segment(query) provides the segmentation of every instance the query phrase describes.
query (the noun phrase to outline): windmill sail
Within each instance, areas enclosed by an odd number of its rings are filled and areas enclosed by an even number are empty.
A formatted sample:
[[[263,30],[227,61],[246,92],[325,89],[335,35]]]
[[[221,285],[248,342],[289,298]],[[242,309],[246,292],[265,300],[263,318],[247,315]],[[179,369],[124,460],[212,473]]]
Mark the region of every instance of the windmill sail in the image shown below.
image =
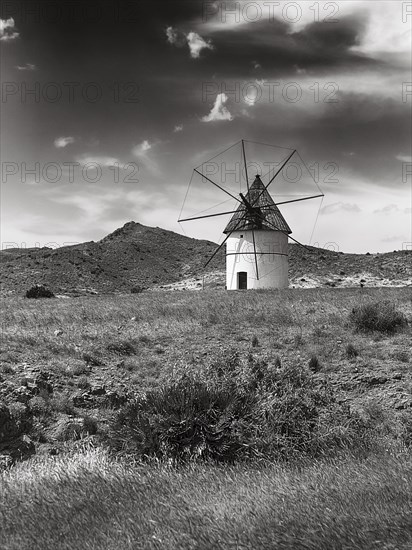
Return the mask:
[[[269,193],[266,189],[259,175],[257,175],[245,197],[245,203],[240,204],[224,230],[224,233],[227,234],[233,231],[250,230],[267,230],[274,231],[274,228],[288,234],[293,233]]]

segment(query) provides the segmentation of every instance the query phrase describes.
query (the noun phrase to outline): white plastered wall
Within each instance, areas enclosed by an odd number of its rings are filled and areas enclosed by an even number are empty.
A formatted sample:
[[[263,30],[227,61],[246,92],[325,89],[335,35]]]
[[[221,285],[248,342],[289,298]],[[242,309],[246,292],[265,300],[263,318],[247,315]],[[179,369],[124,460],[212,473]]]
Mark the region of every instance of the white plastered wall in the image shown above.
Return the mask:
[[[279,289],[288,287],[288,236],[280,231],[254,230],[259,278],[257,278],[252,231],[234,231],[226,242],[226,287],[229,291],[238,289],[238,272],[247,272],[247,289],[254,289],[270,288]]]

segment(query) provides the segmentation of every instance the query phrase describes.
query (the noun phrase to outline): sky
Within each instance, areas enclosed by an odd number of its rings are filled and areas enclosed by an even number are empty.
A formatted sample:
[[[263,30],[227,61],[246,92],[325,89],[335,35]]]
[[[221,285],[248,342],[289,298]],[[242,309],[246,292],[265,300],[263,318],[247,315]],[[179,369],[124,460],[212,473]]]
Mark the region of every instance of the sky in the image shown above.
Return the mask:
[[[381,252],[412,248],[411,210],[412,202],[411,116],[412,96],[411,55],[412,2],[403,1],[283,1],[233,2],[100,0],[94,1],[9,0],[1,4],[0,19],[1,77],[1,246],[57,246],[100,239],[131,220],[195,237],[219,241],[230,215],[214,217],[198,223],[177,223],[181,213],[232,211],[237,205],[238,193],[247,186],[244,170],[234,177],[234,166],[242,162],[241,139],[245,140],[249,180],[272,163],[280,167],[291,151],[296,150],[290,170],[303,175],[295,178],[282,171],[269,188],[276,203],[285,195],[298,198],[321,194],[325,196],[280,206],[297,241],[345,252]],[[224,190],[193,173],[195,167],[207,172]],[[213,166],[206,164],[214,156]]]

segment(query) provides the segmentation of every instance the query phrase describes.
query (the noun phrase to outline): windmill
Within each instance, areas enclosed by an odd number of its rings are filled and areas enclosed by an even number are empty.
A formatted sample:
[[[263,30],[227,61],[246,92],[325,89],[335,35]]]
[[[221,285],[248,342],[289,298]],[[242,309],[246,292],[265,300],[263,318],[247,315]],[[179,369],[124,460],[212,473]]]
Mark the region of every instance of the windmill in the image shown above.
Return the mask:
[[[204,264],[206,268],[219,252],[226,244],[226,289],[233,290],[288,287],[288,239],[307,249],[291,235],[292,231],[279,209],[279,205],[295,203],[324,196],[297,150],[257,143],[243,139],[193,170],[192,178],[178,222],[205,221],[215,217],[232,215],[222,232],[226,237]],[[182,215],[194,176],[199,184],[198,201],[205,203],[205,185],[210,186],[220,194],[224,193],[231,201],[235,201],[235,209],[220,211],[221,203],[213,205],[205,211],[186,217]],[[291,164],[294,157],[299,159],[295,166],[304,168],[317,189],[316,194],[304,195],[285,195],[285,189],[290,192],[290,178],[285,177],[285,172]],[[269,191],[280,178],[283,184],[281,192],[287,200],[275,202]],[[246,151],[252,144],[255,149],[252,162],[248,160]],[[230,149],[237,161],[222,161]],[[260,147],[265,148],[260,158],[261,162],[255,162],[260,157],[256,152]],[[251,181],[249,175],[250,168],[255,168],[256,174]]]

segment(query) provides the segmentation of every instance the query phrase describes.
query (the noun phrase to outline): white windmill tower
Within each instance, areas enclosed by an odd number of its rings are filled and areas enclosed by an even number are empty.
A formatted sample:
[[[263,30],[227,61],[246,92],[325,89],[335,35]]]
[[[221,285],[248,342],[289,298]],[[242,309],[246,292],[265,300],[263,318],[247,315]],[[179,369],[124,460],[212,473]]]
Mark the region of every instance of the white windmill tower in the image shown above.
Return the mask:
[[[256,175],[254,181],[250,184],[248,176],[248,164],[245,151],[245,143],[256,143],[241,140],[224,151],[239,146],[243,175],[240,179],[243,183],[243,192],[237,193],[226,185],[226,174],[220,171],[221,181],[217,182],[213,180],[201,169],[195,168],[194,173],[199,177],[202,184],[209,183],[236,201],[238,207],[234,210],[192,216],[177,220],[182,222],[203,220],[217,216],[233,214],[223,231],[226,237],[207,261],[205,267],[210,263],[222,247],[226,244],[226,290],[263,289],[280,289],[288,287],[288,239],[305,248],[307,248],[291,236],[292,231],[278,208],[279,205],[312,199],[324,196],[315,181],[319,193],[275,202],[269,193],[268,188],[284,169],[295,153],[299,158],[314,182],[313,178],[297,151],[289,149],[287,158],[275,163],[263,162],[264,165],[277,164],[276,170],[269,170],[264,176]],[[221,165],[227,168],[226,163],[222,161]],[[264,184],[264,177],[269,180]],[[202,165],[207,168],[207,162]],[[256,144],[272,147],[264,144]]]
[[[292,232],[266,188],[258,174],[245,196],[241,195],[242,202],[223,231],[229,237],[226,242],[226,288],[230,290],[268,288],[288,288],[288,236]]]

